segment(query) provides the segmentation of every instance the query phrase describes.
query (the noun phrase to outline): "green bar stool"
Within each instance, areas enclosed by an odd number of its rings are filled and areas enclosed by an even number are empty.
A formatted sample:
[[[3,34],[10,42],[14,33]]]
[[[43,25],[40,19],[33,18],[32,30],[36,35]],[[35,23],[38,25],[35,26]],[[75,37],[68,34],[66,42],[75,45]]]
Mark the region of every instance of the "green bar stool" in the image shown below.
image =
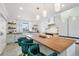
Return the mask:
[[[55,56],[59,55],[55,52],[54,52],[49,55],[47,56]]]
[[[40,49],[38,44],[36,44],[31,46],[30,46],[28,50],[28,56],[46,56],[44,53],[40,52]],[[47,56],[55,56],[59,55],[55,52],[54,52],[51,54]]]
[[[21,41],[26,40],[27,40],[26,37],[20,37],[18,40],[18,45],[21,46]]]
[[[40,51],[39,45],[37,44],[30,46],[28,50],[28,56],[44,56],[46,55],[41,52]]]
[[[21,46],[22,52],[24,55],[28,54],[28,50],[29,46],[33,45],[33,40],[25,40],[21,41]]]
[[[31,40],[33,39],[32,38],[25,36],[27,37],[20,37],[18,40],[18,45],[21,46],[21,41],[22,41],[25,40],[23,41]],[[34,41],[32,41],[32,42],[33,42]]]

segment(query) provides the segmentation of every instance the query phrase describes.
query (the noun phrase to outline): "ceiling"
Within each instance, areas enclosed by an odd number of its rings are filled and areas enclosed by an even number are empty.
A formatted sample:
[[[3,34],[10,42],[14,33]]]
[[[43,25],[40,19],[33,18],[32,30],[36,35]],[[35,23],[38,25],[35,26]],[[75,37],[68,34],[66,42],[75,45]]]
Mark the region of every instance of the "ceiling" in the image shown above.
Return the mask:
[[[64,3],[60,4],[65,6],[60,8],[62,9],[61,10],[57,12],[55,11],[54,7],[54,3],[5,3],[5,6],[8,13],[8,18],[15,19],[21,19],[32,20],[36,20],[36,15],[39,14],[40,15],[40,19],[44,18],[42,13],[44,9],[45,10],[47,11],[47,17],[50,17],[59,12],[61,12],[67,10],[76,6],[78,6],[78,4],[76,3]],[[22,7],[23,9],[24,10],[20,10],[19,7]],[[39,8],[39,10],[36,9]]]

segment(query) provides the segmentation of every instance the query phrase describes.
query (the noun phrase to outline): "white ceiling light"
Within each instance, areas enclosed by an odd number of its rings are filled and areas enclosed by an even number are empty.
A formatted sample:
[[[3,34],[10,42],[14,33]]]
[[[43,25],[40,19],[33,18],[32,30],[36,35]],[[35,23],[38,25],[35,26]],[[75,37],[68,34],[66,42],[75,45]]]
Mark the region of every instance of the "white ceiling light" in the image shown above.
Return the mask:
[[[47,17],[47,11],[45,10],[43,10],[43,17]]]
[[[64,7],[63,3],[61,6]]]
[[[75,16],[72,17],[74,22],[76,20],[76,16]]]
[[[23,10],[23,7],[19,7],[20,10]]]
[[[22,16],[18,15],[17,17],[20,18]]]
[[[55,3],[54,5],[55,11],[60,11],[60,3]]]
[[[38,15],[36,15],[36,19],[39,20],[40,18],[40,16]]]

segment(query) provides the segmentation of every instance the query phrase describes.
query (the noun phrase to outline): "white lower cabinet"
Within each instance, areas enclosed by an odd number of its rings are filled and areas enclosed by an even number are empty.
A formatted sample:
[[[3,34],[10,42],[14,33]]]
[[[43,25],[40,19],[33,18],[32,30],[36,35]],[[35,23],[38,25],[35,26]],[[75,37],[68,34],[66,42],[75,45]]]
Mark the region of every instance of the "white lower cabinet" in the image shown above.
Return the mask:
[[[7,43],[11,43],[14,42],[15,38],[14,40],[14,35],[10,34],[8,34],[7,37]]]
[[[58,53],[58,56],[76,56],[76,44],[74,43],[66,49],[60,53]],[[34,43],[38,43],[40,47],[40,51],[45,54],[48,55],[54,52],[55,51],[51,50],[48,48],[39,43],[35,41],[34,42]],[[79,46],[78,47],[79,49]]]
[[[76,56],[79,56],[79,44],[76,44]]]
[[[76,56],[76,44],[75,43],[71,45],[66,51],[66,55],[69,56]]]
[[[8,34],[7,37],[7,43],[11,43],[14,42],[12,43],[17,42],[18,38],[23,37],[25,36],[22,34]]]
[[[65,50],[58,55],[61,56],[76,56],[76,44],[75,43],[70,46]]]

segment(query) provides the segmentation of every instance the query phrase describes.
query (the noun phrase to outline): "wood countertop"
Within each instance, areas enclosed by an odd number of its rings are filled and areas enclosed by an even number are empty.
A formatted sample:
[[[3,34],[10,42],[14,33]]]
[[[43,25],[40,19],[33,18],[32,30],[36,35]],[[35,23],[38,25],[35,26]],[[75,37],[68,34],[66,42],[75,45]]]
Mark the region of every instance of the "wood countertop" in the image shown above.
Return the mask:
[[[47,47],[52,50],[58,52],[56,53],[60,53],[66,49],[70,46],[75,42],[75,40],[67,38],[67,39],[63,37],[56,37],[54,36],[50,38],[43,38],[36,34],[32,34],[34,35],[31,35],[31,38],[41,44]]]

